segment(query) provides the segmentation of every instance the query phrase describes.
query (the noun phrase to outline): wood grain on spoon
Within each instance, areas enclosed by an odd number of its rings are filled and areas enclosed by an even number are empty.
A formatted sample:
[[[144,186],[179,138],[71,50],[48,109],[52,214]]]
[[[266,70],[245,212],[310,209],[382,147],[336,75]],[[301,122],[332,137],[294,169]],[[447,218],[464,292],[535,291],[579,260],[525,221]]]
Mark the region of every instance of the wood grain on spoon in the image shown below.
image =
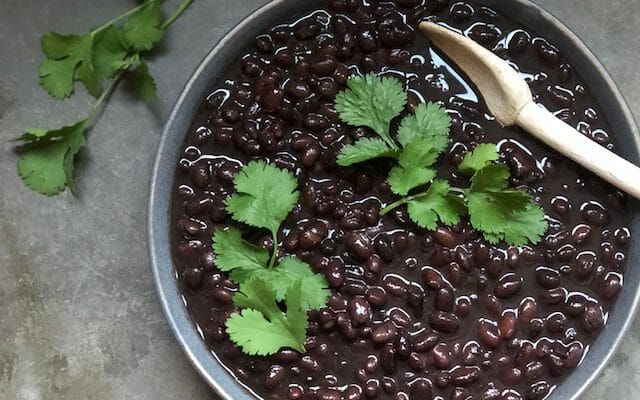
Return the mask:
[[[560,153],[571,159],[628,194],[640,199],[640,168],[589,139],[542,107],[534,103],[529,86],[508,63],[472,40],[435,23],[422,22],[419,29],[465,73],[477,87],[490,111],[502,126],[519,126]]]

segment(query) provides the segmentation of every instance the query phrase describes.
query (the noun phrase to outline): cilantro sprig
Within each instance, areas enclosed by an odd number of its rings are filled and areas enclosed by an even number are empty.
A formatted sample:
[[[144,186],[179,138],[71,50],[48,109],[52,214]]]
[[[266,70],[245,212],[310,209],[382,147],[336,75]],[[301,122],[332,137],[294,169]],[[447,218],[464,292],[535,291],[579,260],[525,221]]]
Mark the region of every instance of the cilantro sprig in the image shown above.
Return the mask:
[[[526,191],[509,187],[508,182],[511,173],[506,165],[498,163],[499,155],[495,144],[480,144],[472,152],[468,153],[458,168],[461,173],[470,177],[470,188],[451,187],[447,180],[437,179],[437,173],[433,166],[448,144],[451,121],[445,110],[435,103],[424,103],[417,106],[414,113],[406,116],[401,121],[395,137],[390,132],[391,121],[400,116],[406,102],[406,95],[400,81],[390,77],[379,78],[374,73],[350,78],[346,89],[336,96],[336,108],[342,121],[352,125],[367,126],[377,134],[380,138],[363,138],[342,148],[336,162],[343,167],[381,157],[397,159],[398,164],[390,170],[387,181],[392,192],[402,197],[384,208],[379,215],[383,216],[395,208],[406,205],[409,218],[421,228],[435,230],[438,224],[451,225],[459,223],[463,217],[468,215],[472,226],[481,232],[487,242],[494,244],[503,241],[512,245],[522,245],[528,242],[537,243],[545,233],[547,226],[543,211]]]
[[[297,179],[290,172],[260,161],[253,161],[244,166],[234,178],[235,193],[226,200],[226,208],[234,220],[256,228],[267,229],[273,237],[273,249],[272,253],[243,239],[241,231],[235,227],[215,230],[213,238],[213,248],[216,255],[216,264],[221,271],[228,273],[230,278],[240,286],[239,292],[234,295],[234,303],[241,311],[232,315],[226,322],[227,331],[232,341],[242,348],[245,353],[251,355],[271,355],[285,346],[303,352],[307,325],[306,310],[325,307],[330,293],[324,276],[313,272],[308,264],[294,256],[286,256],[278,260],[278,232],[282,223],[295,206],[299,197]],[[282,301],[286,310],[282,311]]]
[[[18,173],[27,187],[43,195],[52,196],[62,192],[67,186],[73,194],[77,193],[74,182],[74,162],[76,154],[86,145],[86,132],[91,128],[116,85],[123,79],[131,80],[142,99],[149,102],[155,97],[157,88],[143,57],[160,43],[169,27],[189,6],[193,0],[184,0],[167,19],[163,19],[161,7],[162,0],[148,0],[120,16],[81,35],[68,35],[51,32],[42,37],[41,46],[46,58],[39,68],[40,86],[55,99],[62,100],[71,96],[75,88],[75,82],[81,82],[90,94],[97,98],[87,116],[71,125],[55,129],[31,129],[15,140],[18,144],[20,156],[17,167]]]

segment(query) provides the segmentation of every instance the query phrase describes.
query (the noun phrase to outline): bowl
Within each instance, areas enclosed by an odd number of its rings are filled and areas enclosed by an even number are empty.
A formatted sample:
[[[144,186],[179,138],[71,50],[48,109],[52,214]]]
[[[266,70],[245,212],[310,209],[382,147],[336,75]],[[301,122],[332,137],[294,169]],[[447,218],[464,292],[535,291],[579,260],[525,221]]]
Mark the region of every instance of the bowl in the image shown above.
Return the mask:
[[[260,8],[236,26],[212,49],[188,81],[168,120],[159,145],[153,171],[149,204],[148,225],[151,262],[155,283],[164,313],[178,342],[200,375],[225,400],[255,400],[256,395],[239,383],[208,348],[190,317],[177,284],[170,246],[170,209],[175,168],[184,138],[191,124],[199,103],[213,82],[217,81],[231,59],[237,58],[244,47],[237,44],[249,44],[256,35],[273,25],[320,6],[320,0],[301,2],[297,0],[275,0]],[[544,35],[556,44],[590,87],[607,117],[613,132],[621,132],[614,137],[622,156],[636,163],[640,160],[640,133],[629,108],[615,84],[602,65],[578,37],[553,16],[528,0],[487,0],[486,5],[495,8],[514,21]],[[635,315],[640,298],[640,268],[628,268],[625,274],[625,284],[603,330],[577,370],[568,376],[548,398],[552,400],[578,400],[607,364],[622,340]],[[634,233],[640,231],[638,201],[632,201],[629,207],[629,226]],[[640,243],[628,252],[627,266],[637,265],[640,260]]]

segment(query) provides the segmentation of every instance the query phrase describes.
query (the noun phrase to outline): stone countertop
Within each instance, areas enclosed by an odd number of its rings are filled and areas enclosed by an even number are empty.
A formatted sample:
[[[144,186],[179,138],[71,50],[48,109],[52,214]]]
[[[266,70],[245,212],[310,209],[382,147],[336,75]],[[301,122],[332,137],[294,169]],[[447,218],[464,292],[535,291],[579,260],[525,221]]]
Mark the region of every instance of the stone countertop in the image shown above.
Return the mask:
[[[49,30],[82,32],[132,7],[132,0],[91,1],[83,0],[1,0],[0,7],[0,128],[0,337],[0,398],[11,400],[98,400],[213,399],[217,398],[189,364],[167,326],[154,290],[149,265],[145,225],[148,186],[155,150],[163,124],[186,79],[217,40],[246,15],[266,0],[198,0],[171,29],[164,46],[149,63],[160,89],[158,100],[149,108],[121,86],[115,93],[105,112],[89,136],[89,145],[80,155],[77,177],[81,197],[75,199],[67,193],[49,199],[25,189],[15,171],[16,157],[8,140],[32,126],[55,127],[72,122],[89,108],[93,100],[83,92],[64,102],[53,101],[37,85],[37,68],[42,58],[38,38]],[[557,16],[576,32],[603,62],[624,93],[636,115],[640,117],[640,82],[637,78],[637,62],[640,51],[640,3],[636,0],[533,0]],[[640,323],[637,319],[613,361],[582,400],[614,399],[632,400],[640,390]]]

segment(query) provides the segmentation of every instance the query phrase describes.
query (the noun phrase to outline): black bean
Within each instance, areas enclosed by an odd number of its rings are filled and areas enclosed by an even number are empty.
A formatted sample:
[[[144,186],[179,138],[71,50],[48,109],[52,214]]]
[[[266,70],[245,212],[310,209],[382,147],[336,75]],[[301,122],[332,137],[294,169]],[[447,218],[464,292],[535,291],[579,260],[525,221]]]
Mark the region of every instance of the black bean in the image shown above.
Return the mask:
[[[528,398],[532,400],[537,400],[544,399],[549,393],[551,389],[550,385],[545,381],[541,381],[539,382],[533,383],[530,387],[528,391]]]
[[[377,307],[381,307],[385,305],[387,301],[386,292],[383,288],[379,287],[373,287],[368,289],[366,297],[368,301],[372,306]]]
[[[287,369],[284,368],[280,365],[272,365],[269,370],[269,372],[264,382],[264,386],[269,390],[273,390],[274,389],[283,382],[286,377],[287,373]]]
[[[540,298],[545,304],[557,304],[564,301],[566,298],[566,289],[559,287],[560,288],[542,290]]]
[[[453,4],[449,12],[449,14],[455,21],[459,22],[463,22],[469,20],[475,13],[474,8],[470,5],[462,2],[458,2]]]
[[[616,244],[621,247],[627,247],[630,241],[631,235],[630,231],[626,228],[623,228],[616,230],[614,234]]]
[[[183,262],[189,264],[196,265],[198,261],[201,257],[203,252],[203,245],[201,241],[197,240],[191,240],[180,243],[177,248],[177,252]]]
[[[554,313],[548,316],[545,323],[548,331],[552,333],[559,333],[563,332],[565,328],[566,318],[562,313]]]
[[[440,272],[435,269],[431,267],[424,267],[422,270],[422,279],[424,283],[433,289],[438,289],[444,286],[444,280]]]
[[[615,299],[619,294],[622,288],[623,284],[623,278],[620,274],[613,272],[609,272],[604,278],[602,286],[600,289],[602,296],[606,299],[610,301]]]
[[[366,54],[374,52],[377,48],[377,34],[376,30],[372,27],[366,27],[358,32],[357,36],[358,44],[363,52]]]
[[[513,296],[519,292],[522,288],[522,278],[518,278],[515,274],[505,274],[500,280],[498,285],[495,287],[494,292],[497,297],[505,299]]]
[[[344,291],[350,295],[354,296],[355,295],[364,295],[367,290],[367,285],[362,281],[358,279],[347,278],[344,287]]]
[[[378,26],[378,37],[383,45],[389,47],[401,47],[406,45],[414,38],[415,34],[414,30],[404,22],[403,18],[398,12],[389,12],[383,16],[382,20]]]
[[[572,107],[574,102],[575,102],[575,98],[573,94],[570,90],[558,85],[548,86],[546,90],[549,97],[554,104],[560,107],[567,108]]]
[[[337,67],[337,61],[334,56],[329,55],[325,55],[325,56],[318,60],[310,64],[311,71],[318,76],[328,76],[333,74]]]
[[[374,327],[372,331],[371,335],[373,342],[378,344],[390,342],[390,341],[394,340],[397,334],[397,329],[393,323],[388,321]]]
[[[560,286],[560,274],[555,270],[548,268],[544,267],[540,267],[537,271],[536,277],[537,281],[543,288],[548,289],[552,289],[556,288]]]
[[[437,291],[435,302],[436,309],[440,311],[449,312],[453,311],[455,300],[455,296],[452,289],[444,287]]]
[[[452,383],[458,386],[465,386],[470,384],[476,381],[480,378],[481,372],[480,368],[475,366],[464,366],[455,368],[449,372],[451,379]]]
[[[530,43],[531,39],[530,35],[526,32],[522,30],[518,30],[513,32],[507,44],[508,50],[509,55],[514,56],[520,55],[526,50]]]
[[[413,348],[418,352],[425,352],[430,350],[438,343],[439,339],[438,335],[434,332],[425,331],[413,337]]]
[[[373,378],[366,381],[364,391],[366,397],[369,398],[374,398],[378,395],[379,391],[380,384],[378,379]]]
[[[500,331],[497,324],[492,321],[486,320],[482,320],[478,325],[478,330],[477,330],[480,341],[490,348],[496,348],[501,342],[501,338]]]
[[[304,40],[308,40],[316,37],[321,30],[321,25],[317,22],[312,20],[308,20],[302,22],[297,28],[295,32],[296,39]]]
[[[432,328],[440,332],[446,333],[450,334],[456,332],[459,326],[459,321],[458,317],[454,314],[445,312],[436,312],[430,314],[429,319],[429,323]]]
[[[400,308],[394,307],[389,312],[389,318],[398,326],[406,328],[410,326],[412,321],[411,318],[407,312]]]
[[[588,304],[585,309],[583,323],[585,329],[591,332],[595,332],[600,330],[604,325],[604,317],[602,308],[596,304]]]
[[[500,29],[496,26],[492,24],[480,23],[475,23],[468,32],[468,36],[472,39],[478,42],[486,45],[494,43],[500,37],[502,33]]]
[[[358,260],[365,261],[370,257],[373,252],[373,247],[370,242],[369,238],[363,234],[359,233],[350,233],[345,239],[345,245],[346,249],[351,256]]]
[[[536,38],[533,42],[535,46],[539,56],[543,61],[549,65],[554,66],[559,63],[560,57],[559,50],[544,39]]]
[[[410,353],[408,361],[411,368],[416,371],[423,371],[427,366],[428,360],[426,356],[422,354],[415,352],[411,352],[413,353]]]
[[[438,343],[431,351],[431,355],[433,359],[433,362],[436,367],[441,369],[445,369],[449,368],[452,362],[452,356],[448,346],[444,343]]]
[[[375,238],[374,243],[375,248],[377,253],[383,261],[388,262],[392,262],[395,255],[391,239],[388,235],[384,234],[380,234]]]
[[[355,326],[361,325],[366,323],[370,321],[371,315],[371,309],[369,304],[364,298],[360,297],[355,297],[349,302],[348,306],[348,310],[350,314],[352,320]]]
[[[537,314],[537,305],[536,300],[530,297],[526,297],[520,304],[518,313],[519,315],[519,320],[525,323],[529,323]]]
[[[511,311],[506,311],[502,316],[498,324],[499,330],[502,338],[507,339],[511,339],[515,334],[517,321],[517,317],[515,313]]]
[[[525,378],[528,382],[532,382],[538,380],[544,373],[543,369],[543,365],[538,361],[532,361],[525,365],[524,370],[524,374]]]
[[[398,276],[391,274],[387,274],[383,279],[383,285],[387,292],[393,296],[400,297],[404,295],[407,291],[407,286],[404,280]]]
[[[350,385],[347,388],[344,392],[344,399],[347,400],[360,400],[361,398],[362,392],[362,388],[358,386],[354,385]]]
[[[585,221],[593,225],[602,227],[608,225],[610,221],[610,217],[609,214],[603,206],[598,203],[592,202],[587,202],[581,207],[582,215]]]
[[[342,400],[342,396],[340,392],[336,390],[330,389],[321,389],[320,391],[319,389],[317,396],[318,400]]]
[[[565,361],[565,366],[569,369],[575,369],[578,365],[582,359],[584,352],[584,346],[580,343],[572,343],[569,347]]]
[[[452,248],[456,246],[458,242],[456,238],[450,229],[442,227],[438,227],[434,233],[434,239],[441,245],[445,247]]]
[[[326,116],[320,114],[314,113],[310,113],[305,116],[304,121],[304,126],[315,132],[323,130],[329,128],[330,122]]]
[[[214,297],[217,302],[222,305],[227,305],[232,304],[233,300],[232,299],[232,293],[229,291],[223,288],[219,288],[214,291]]]
[[[579,279],[584,280],[588,279],[593,273],[595,269],[596,257],[594,253],[590,252],[582,252],[576,256],[575,260],[570,264],[572,274]]]

